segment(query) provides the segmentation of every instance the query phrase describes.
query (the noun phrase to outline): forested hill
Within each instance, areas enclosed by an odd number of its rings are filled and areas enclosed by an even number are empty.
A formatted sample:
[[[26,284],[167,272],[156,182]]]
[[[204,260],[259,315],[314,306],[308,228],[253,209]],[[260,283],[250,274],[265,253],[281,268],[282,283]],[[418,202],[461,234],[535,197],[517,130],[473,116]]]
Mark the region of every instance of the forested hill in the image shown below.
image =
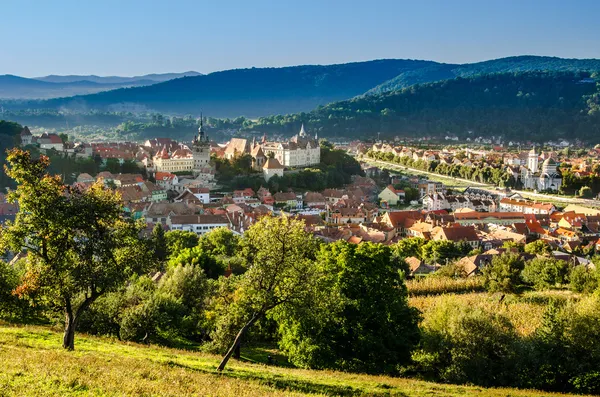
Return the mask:
[[[444,136],[451,133],[462,137],[471,136],[504,136],[509,139],[526,140],[547,140],[561,138],[572,139],[576,137],[593,142],[600,140],[600,88],[584,73],[557,72],[553,73],[526,72],[524,73],[492,74],[419,85],[393,92],[367,96],[330,104],[306,114],[299,114],[261,118],[253,128],[260,131],[295,132],[303,121],[309,131],[329,136],[363,137],[379,133],[389,136]]]
[[[94,94],[38,101],[3,103],[4,107],[11,110],[30,109],[52,109],[94,111],[147,111],[178,115],[199,115],[200,111],[214,117],[254,117],[305,112],[332,102],[346,100],[359,96],[377,94],[399,90],[416,85],[454,79],[458,77],[473,77],[485,74],[535,72],[600,72],[600,59],[565,59],[552,57],[520,56],[462,65],[444,64],[431,61],[413,60],[380,60],[333,65],[311,65],[276,68],[253,68],[222,71],[200,76],[185,77],[142,87],[125,88]]]
[[[600,59],[566,59],[555,57],[527,56],[516,56],[468,64],[437,64],[426,67],[404,72],[393,78],[369,90],[367,94],[375,94],[402,89],[417,84],[440,81],[460,77],[470,77],[483,74],[500,73],[537,72],[577,72],[586,71],[591,72],[600,71]]]
[[[200,110],[215,117],[255,116],[311,110],[317,106],[357,96],[405,71],[428,66],[436,63],[428,61],[398,60],[378,60],[372,61],[323,66],[301,66],[277,68],[261,68],[239,69],[212,73],[207,75],[181,78],[149,86],[115,90],[92,95],[78,96],[39,102],[28,102],[22,107],[65,108],[119,109],[119,104],[134,104],[156,111],[178,114],[199,114]]]

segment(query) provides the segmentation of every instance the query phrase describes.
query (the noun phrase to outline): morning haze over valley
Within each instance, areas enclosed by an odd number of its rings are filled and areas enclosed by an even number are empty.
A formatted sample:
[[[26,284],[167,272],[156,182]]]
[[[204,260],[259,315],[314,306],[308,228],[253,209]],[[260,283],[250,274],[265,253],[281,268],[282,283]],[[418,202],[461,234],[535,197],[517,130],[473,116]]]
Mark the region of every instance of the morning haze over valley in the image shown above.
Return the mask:
[[[587,0],[563,1],[323,1],[283,2],[270,0],[85,2],[32,0],[2,4],[0,90],[0,394],[8,396],[118,395],[135,396],[541,396],[600,395],[600,52],[599,3]]]

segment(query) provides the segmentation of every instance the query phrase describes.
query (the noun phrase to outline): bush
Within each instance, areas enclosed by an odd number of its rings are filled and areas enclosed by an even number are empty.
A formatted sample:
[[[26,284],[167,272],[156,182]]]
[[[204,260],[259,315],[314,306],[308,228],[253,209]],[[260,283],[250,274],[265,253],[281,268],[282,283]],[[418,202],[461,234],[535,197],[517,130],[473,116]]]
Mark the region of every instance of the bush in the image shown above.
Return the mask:
[[[524,267],[524,263],[519,254],[505,253],[499,256],[494,256],[491,263],[483,268],[483,276],[486,289],[490,292],[496,292],[513,293],[517,291],[521,283],[521,272]]]
[[[536,290],[543,290],[558,286],[559,287],[566,283],[569,270],[569,266],[565,261],[552,258],[536,258],[527,262],[522,273],[523,280],[527,283],[533,285]]]
[[[572,291],[577,292],[583,292],[588,293],[592,292],[598,288],[599,281],[598,272],[595,270],[590,269],[584,266],[576,266],[572,267],[568,275],[569,287]]]
[[[473,383],[484,386],[499,386],[511,383],[514,348],[513,342],[516,338],[516,334],[509,320],[504,316],[460,304],[456,299],[446,299],[425,320],[422,325],[422,343],[413,355],[416,368],[422,375],[432,379],[455,383]]]

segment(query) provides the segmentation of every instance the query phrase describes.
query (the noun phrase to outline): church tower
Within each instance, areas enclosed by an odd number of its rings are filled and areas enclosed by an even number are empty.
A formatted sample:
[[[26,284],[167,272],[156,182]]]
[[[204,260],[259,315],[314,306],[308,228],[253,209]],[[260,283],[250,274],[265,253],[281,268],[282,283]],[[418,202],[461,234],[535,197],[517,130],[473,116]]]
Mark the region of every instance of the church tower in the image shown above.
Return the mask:
[[[193,166],[193,172],[195,175],[199,174],[202,168],[209,166],[210,158],[210,142],[208,137],[205,133],[203,127],[203,117],[201,112],[200,125],[198,131],[198,135],[194,137],[192,144]]]
[[[535,150],[535,145],[531,150],[528,155],[528,161],[527,166],[528,164],[528,169],[533,173],[539,172],[538,171],[538,163],[539,159],[537,154]]]

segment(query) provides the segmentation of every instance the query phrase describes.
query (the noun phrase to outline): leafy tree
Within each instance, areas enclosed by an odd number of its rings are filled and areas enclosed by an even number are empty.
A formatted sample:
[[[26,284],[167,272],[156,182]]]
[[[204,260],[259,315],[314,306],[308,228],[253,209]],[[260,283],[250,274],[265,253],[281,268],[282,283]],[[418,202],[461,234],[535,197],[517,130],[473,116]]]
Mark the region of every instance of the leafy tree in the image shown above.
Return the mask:
[[[406,238],[398,241],[392,248],[392,252],[400,258],[416,257],[421,258],[422,248],[426,243],[425,239],[420,238],[416,237]]]
[[[311,368],[334,368],[343,370],[376,373],[394,373],[399,365],[407,363],[410,359],[410,351],[418,340],[417,311],[408,305],[406,289],[397,263],[391,259],[390,249],[382,245],[370,243],[355,245],[341,241],[322,246],[316,261],[317,273],[321,275],[308,302],[300,306],[282,306],[275,311],[274,319],[279,323],[279,330],[282,336],[280,346],[295,364]]]
[[[239,296],[231,311],[241,313],[238,320],[243,324],[218,368],[219,372],[223,370],[247,331],[254,323],[263,318],[272,310],[281,305],[297,305],[303,302],[307,293],[311,290],[315,272],[313,262],[316,242],[304,229],[304,222],[285,217],[264,217],[249,228],[240,242],[241,250],[240,254],[249,265],[248,271],[241,276],[237,292]]]
[[[423,338],[420,348],[413,355],[419,372],[442,381],[462,384],[473,383],[484,386],[496,386],[506,384],[511,374],[510,363],[514,355],[513,341],[517,336],[509,320],[501,314],[485,312],[484,310],[460,304],[454,299],[449,298],[442,301],[425,319],[422,325]]]
[[[512,293],[516,292],[521,283],[521,272],[524,267],[524,263],[519,254],[505,253],[499,256],[494,256],[491,263],[483,268],[483,274],[485,287],[490,292],[495,292]]]
[[[585,266],[575,266],[570,269],[568,277],[569,283],[569,287],[572,291],[579,292],[585,292],[587,293],[595,291],[598,287],[600,279],[597,269],[596,271]]]
[[[168,254],[167,250],[167,241],[165,237],[165,232],[161,224],[157,223],[154,227],[152,232],[151,239],[153,246],[154,257],[160,262],[164,262],[167,258]]]
[[[545,241],[541,240],[537,240],[532,242],[525,245],[524,250],[526,253],[534,255],[550,255],[552,251],[551,248]]]
[[[15,221],[2,227],[0,246],[3,250],[10,248],[15,252],[28,251],[27,270],[22,285],[16,290],[21,296],[34,295],[41,296],[49,303],[63,309],[65,316],[65,328],[63,348],[74,350],[74,336],[80,316],[100,296],[115,289],[131,275],[142,270],[148,259],[146,244],[138,238],[141,227],[125,216],[120,197],[98,183],[85,190],[71,188],[62,184],[60,177],[47,174],[48,158],[43,156],[38,160],[32,159],[29,152],[13,148],[7,158],[9,165],[6,169],[7,174],[18,183],[17,189],[9,194],[8,201],[19,203],[20,209]]]
[[[216,255],[230,257],[234,256],[239,242],[239,237],[230,230],[224,227],[222,228],[216,228],[200,237],[198,244],[203,250],[211,255]]]
[[[451,241],[445,240],[431,240],[422,246],[421,253],[421,258],[426,261],[432,263],[441,263],[463,256],[463,250],[456,244]]]
[[[523,281],[532,285],[538,290],[542,290],[565,284],[569,270],[568,264],[564,261],[551,258],[536,258],[527,262],[522,273]]]
[[[168,255],[170,256],[179,254],[179,252],[187,248],[192,248],[198,245],[199,238],[195,233],[188,231],[173,230],[165,233],[165,238],[167,246]]]
[[[183,249],[171,257],[168,263],[169,268],[174,268],[179,265],[183,266],[188,265],[198,266],[199,268],[203,269],[208,278],[215,279],[224,274],[224,268],[221,262],[210,255],[199,246],[194,246],[196,247]]]

